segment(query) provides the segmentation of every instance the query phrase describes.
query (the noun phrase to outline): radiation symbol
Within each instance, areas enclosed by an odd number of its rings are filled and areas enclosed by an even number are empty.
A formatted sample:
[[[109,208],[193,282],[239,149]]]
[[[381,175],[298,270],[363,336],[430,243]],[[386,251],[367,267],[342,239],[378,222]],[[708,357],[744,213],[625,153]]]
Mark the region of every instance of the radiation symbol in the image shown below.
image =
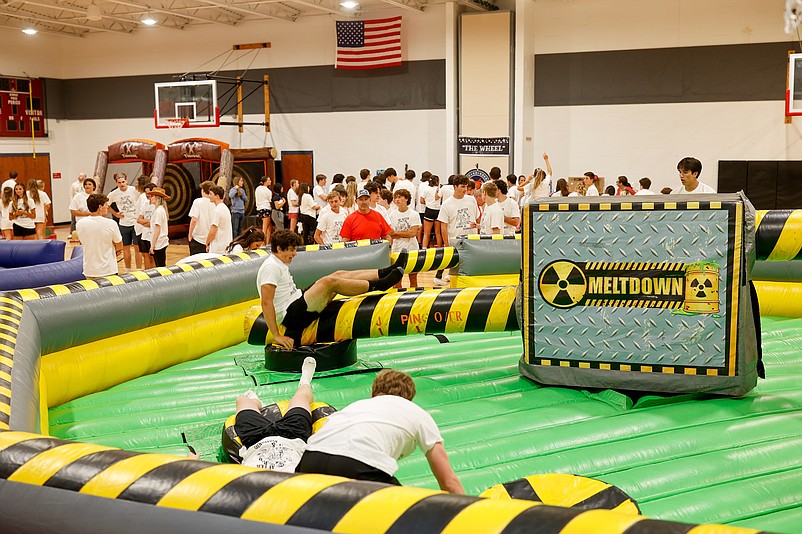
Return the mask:
[[[583,298],[587,290],[587,280],[583,271],[574,262],[559,260],[548,264],[541,273],[538,283],[540,293],[544,300],[551,305],[558,308],[569,308],[578,304]]]
[[[702,281],[695,279],[690,283],[690,287],[696,292],[696,298],[701,299],[708,298],[708,293],[713,287],[711,280],[706,278]]]

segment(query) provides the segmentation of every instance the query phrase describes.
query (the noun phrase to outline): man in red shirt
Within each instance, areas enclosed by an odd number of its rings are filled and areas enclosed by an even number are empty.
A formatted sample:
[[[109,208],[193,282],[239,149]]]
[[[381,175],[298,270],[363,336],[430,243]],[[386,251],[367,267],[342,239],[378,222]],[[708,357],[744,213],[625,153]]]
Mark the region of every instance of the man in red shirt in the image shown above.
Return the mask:
[[[344,241],[354,241],[364,239],[389,239],[389,235],[392,230],[381,214],[370,208],[370,193],[365,189],[360,189],[357,194],[357,205],[358,209],[349,215],[343,223],[340,234]]]

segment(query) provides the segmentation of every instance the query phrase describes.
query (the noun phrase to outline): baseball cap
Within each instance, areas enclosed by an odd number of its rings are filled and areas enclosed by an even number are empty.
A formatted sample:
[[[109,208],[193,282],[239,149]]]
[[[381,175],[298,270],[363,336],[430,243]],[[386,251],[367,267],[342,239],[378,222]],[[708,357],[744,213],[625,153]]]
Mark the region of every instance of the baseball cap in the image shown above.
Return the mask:
[[[368,190],[364,189],[360,189],[357,193],[357,198],[359,198],[363,196],[370,196],[370,194]]]

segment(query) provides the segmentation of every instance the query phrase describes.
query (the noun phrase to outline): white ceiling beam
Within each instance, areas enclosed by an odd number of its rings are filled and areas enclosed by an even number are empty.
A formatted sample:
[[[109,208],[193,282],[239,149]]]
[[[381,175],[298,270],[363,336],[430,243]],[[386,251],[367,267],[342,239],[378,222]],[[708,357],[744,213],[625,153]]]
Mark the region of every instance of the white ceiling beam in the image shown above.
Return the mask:
[[[81,16],[75,18],[86,18],[86,10],[84,9],[37,0],[25,0],[25,4],[28,4],[51,9],[67,11],[81,15]],[[139,24],[139,21],[134,20],[127,18],[101,13],[101,17],[107,19],[116,21],[125,24],[129,24],[136,28]]]
[[[288,0],[293,3],[302,5],[323,11],[329,13],[337,15],[346,15],[339,10],[329,8],[325,6],[320,5],[312,1],[302,0]]]
[[[227,21],[193,15],[181,12],[171,11],[164,8],[153,7],[125,0],[105,0],[105,1],[137,9],[141,9],[143,14],[148,12],[164,14],[170,16],[190,20],[194,20],[202,22],[207,22],[230,26],[235,26],[236,22]]]
[[[464,6],[478,11],[486,12],[490,10],[486,7],[471,1],[472,0],[454,0],[456,3]]]
[[[35,14],[27,13],[23,15],[15,13],[11,13],[5,10],[0,10],[0,15],[2,15],[23,20],[42,22],[56,26],[65,26],[83,29],[90,31],[95,31],[126,34],[126,35],[130,35],[132,31],[121,30],[101,27],[89,26],[82,24],[68,22],[58,19],[49,18]]]
[[[413,5],[408,4],[400,0],[382,0],[386,3],[398,7],[408,10],[413,11],[420,13],[424,12],[423,6]]]
[[[287,18],[282,16],[239,7],[235,5],[213,0],[197,0],[203,4],[250,15],[254,15],[292,22],[294,19]]]
[[[78,38],[83,38],[85,34],[73,33],[62,31],[52,30],[48,29],[36,28],[37,33],[42,33],[51,35],[62,36],[66,36]],[[20,31],[24,28],[21,26],[0,22],[0,27],[15,29]]]

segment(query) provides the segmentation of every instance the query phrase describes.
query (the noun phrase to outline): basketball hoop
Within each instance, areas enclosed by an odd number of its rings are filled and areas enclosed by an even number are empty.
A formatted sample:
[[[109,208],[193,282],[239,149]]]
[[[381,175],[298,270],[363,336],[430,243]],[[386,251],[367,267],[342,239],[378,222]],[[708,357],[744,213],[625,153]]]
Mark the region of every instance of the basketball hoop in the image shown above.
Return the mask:
[[[181,134],[180,130],[185,127],[189,125],[189,120],[186,118],[166,118],[165,121],[172,137],[177,139]]]

